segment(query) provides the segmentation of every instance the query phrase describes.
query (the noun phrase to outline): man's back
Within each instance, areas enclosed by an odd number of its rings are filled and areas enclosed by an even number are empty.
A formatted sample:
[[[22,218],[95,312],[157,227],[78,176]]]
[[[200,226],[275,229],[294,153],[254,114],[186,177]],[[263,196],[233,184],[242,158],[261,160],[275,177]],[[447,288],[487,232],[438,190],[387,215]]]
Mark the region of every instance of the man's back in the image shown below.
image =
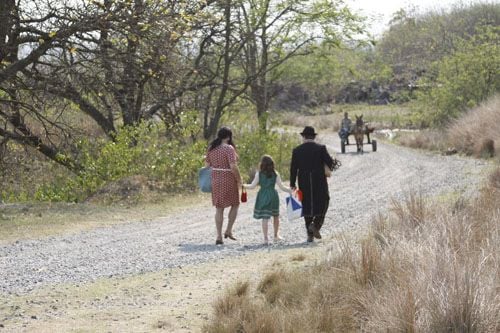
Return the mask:
[[[305,172],[309,172],[315,169],[319,169],[324,168],[323,166],[324,162],[322,160],[323,157],[322,150],[324,146],[314,142],[305,142],[294,149],[294,151],[292,155],[296,157],[294,161],[298,170]]]

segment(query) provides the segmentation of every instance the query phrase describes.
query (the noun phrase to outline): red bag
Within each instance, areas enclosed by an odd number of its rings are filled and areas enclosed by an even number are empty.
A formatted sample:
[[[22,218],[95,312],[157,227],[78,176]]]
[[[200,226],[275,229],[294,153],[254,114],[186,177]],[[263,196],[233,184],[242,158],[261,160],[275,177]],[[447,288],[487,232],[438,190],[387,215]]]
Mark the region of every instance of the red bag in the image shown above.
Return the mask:
[[[242,203],[247,202],[247,194],[246,190],[242,187],[241,200]]]
[[[299,189],[297,189],[297,197],[300,202],[302,202],[303,198],[303,194],[301,190]]]

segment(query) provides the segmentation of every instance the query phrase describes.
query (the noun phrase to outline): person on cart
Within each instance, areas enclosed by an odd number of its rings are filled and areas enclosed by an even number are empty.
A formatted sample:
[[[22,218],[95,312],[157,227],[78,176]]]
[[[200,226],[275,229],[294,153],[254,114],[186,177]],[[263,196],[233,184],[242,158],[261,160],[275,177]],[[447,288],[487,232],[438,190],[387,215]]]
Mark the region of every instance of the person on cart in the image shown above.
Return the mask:
[[[348,117],[348,113],[346,112],[344,113],[344,117],[342,120],[340,125],[339,136],[342,139],[340,140],[345,140],[345,141],[347,145],[349,144],[348,137],[350,133],[351,129],[352,123],[351,119]]]

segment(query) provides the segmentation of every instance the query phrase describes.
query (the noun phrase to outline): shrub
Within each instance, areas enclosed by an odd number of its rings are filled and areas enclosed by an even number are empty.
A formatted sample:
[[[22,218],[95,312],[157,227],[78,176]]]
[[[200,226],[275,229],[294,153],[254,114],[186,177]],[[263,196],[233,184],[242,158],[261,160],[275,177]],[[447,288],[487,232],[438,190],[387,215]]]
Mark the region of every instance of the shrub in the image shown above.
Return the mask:
[[[289,178],[289,169],[292,151],[295,146],[299,144],[299,140],[297,134],[292,134],[284,132],[273,131],[269,131],[265,133],[260,132],[257,128],[241,131],[237,135],[238,139],[237,144],[237,149],[240,160],[240,169],[243,177],[251,178],[258,167],[262,155],[267,154],[271,156],[274,160],[276,169],[284,180]]]
[[[497,94],[483,103],[478,107],[471,110],[455,121],[448,127],[447,132],[451,146],[453,146],[468,155],[474,155],[480,157],[487,157],[482,155],[488,155],[482,153],[487,152],[483,146],[489,140],[490,144],[489,150],[496,148],[498,150],[500,142],[500,95]],[[491,147],[491,141],[493,141],[493,147]]]
[[[500,90],[500,43],[499,38],[500,27],[486,28],[469,40],[463,40],[458,43],[458,50],[453,54],[434,63],[430,75],[420,81],[421,86],[432,87],[419,94],[419,100],[423,103],[423,107],[420,111],[423,121],[428,121],[434,125],[442,125],[455,118],[468,109],[476,106]]]
[[[162,124],[144,122],[132,127],[125,127],[117,131],[113,141],[102,139],[94,141],[82,140],[78,143],[79,162],[83,167],[83,171],[76,175],[57,172],[39,182],[33,182],[34,187],[31,193],[25,192],[14,193],[3,190],[0,199],[10,201],[35,199],[41,201],[80,201],[90,196],[104,187],[113,188],[107,185],[129,179],[144,179],[147,186],[162,191],[194,191],[197,185],[197,171],[204,164],[207,142],[203,140],[194,140],[196,129],[193,124],[182,125],[178,128],[168,129],[168,133],[175,133],[175,135],[166,136],[167,131]],[[272,131],[261,133],[256,126],[236,127],[235,135],[240,167],[243,176],[250,178],[257,167],[262,155],[267,154],[273,156],[277,169],[285,180],[288,176],[292,149],[298,142],[298,137],[294,135]],[[117,191],[110,191],[111,196]]]

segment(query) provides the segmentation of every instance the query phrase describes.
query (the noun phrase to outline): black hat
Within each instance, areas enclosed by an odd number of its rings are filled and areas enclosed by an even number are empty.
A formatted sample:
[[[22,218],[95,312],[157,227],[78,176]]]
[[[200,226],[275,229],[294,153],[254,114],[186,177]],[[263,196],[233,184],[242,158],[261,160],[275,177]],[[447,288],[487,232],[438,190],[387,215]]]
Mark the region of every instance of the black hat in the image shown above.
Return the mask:
[[[302,132],[300,134],[303,136],[315,136],[318,134],[316,133],[314,128],[310,126],[306,126]]]

